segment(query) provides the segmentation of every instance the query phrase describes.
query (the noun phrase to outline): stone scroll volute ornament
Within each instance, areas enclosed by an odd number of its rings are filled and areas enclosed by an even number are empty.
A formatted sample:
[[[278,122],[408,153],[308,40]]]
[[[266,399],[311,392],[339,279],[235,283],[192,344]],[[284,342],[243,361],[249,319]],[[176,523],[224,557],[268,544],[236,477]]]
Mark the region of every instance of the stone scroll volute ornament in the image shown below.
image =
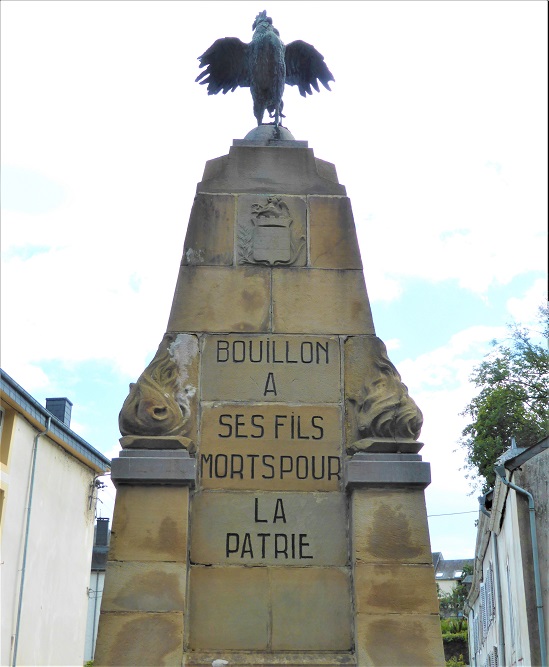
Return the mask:
[[[360,389],[354,396],[348,397],[355,434],[359,439],[346,447],[349,453],[371,449],[372,441],[385,441],[389,440],[407,442],[416,441],[419,436],[423,421],[422,413],[412,398],[408,395],[408,390],[396,368],[389,359],[385,344],[379,338],[372,336],[361,340],[361,375],[363,379]]]
[[[166,333],[153,359],[135,383],[130,383],[130,391],[122,407],[119,417],[119,428],[123,436],[174,437],[186,435],[190,426],[191,408],[190,400],[195,392],[195,387],[189,384],[185,384],[182,378],[181,365],[177,352],[178,335]]]

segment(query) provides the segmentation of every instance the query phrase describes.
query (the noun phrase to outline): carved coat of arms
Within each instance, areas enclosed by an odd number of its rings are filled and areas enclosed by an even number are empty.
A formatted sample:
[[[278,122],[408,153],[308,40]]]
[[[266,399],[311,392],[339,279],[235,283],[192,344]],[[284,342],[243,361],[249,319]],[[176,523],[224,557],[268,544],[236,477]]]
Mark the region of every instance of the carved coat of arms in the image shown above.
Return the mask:
[[[292,264],[298,256],[305,242],[305,236],[295,237],[292,228],[293,221],[287,204],[278,196],[268,196],[266,204],[252,203],[251,210],[250,225],[240,226],[238,235],[239,257],[239,263],[244,264],[287,265]]]

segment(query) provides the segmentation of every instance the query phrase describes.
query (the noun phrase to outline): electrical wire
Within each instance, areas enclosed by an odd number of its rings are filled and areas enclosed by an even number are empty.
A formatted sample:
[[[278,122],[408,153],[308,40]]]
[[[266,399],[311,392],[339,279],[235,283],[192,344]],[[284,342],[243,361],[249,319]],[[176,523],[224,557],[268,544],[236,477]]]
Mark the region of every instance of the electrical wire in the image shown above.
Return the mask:
[[[432,517],[433,516],[453,516],[456,514],[478,514],[478,510],[472,510],[469,512],[450,512],[447,514],[428,514],[427,517],[428,519]]]

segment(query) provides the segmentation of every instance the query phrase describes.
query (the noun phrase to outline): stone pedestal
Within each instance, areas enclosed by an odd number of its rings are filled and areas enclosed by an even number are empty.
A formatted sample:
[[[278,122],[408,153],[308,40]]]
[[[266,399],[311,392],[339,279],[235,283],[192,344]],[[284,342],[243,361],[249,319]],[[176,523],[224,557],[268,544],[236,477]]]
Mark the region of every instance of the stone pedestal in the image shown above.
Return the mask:
[[[189,532],[189,491],[194,487],[196,474],[195,462],[185,450],[138,449],[121,451],[121,457],[112,461],[112,479],[117,488],[117,492],[94,664],[109,666],[163,665],[177,667],[182,664],[185,627]],[[156,440],[149,438],[149,446],[154,447]]]
[[[439,615],[424,496],[424,489],[430,482],[430,467],[418,454],[378,453],[359,453],[346,461],[346,484],[351,500],[351,550],[353,565],[356,655],[358,665],[372,665],[378,667],[393,667],[397,665],[439,666],[444,664]]]
[[[97,665],[211,665],[213,659],[227,659],[230,665],[443,665],[443,657],[423,493],[429,481],[429,467],[417,453],[421,415],[375,334],[350,203],[332,165],[316,158],[305,142],[297,142],[286,132],[277,141],[265,127],[234,144],[228,155],[208,162],[192,208],[167,332],[153,361],[132,388],[120,415],[124,452],[113,464],[113,477],[118,485],[113,535],[97,649]]]

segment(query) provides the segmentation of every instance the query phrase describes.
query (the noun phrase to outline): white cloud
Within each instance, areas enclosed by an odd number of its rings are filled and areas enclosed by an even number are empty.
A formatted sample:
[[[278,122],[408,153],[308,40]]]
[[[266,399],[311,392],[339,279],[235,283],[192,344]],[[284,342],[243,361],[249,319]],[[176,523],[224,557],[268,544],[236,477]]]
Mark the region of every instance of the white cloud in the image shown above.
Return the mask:
[[[451,336],[447,344],[421,355],[415,359],[406,359],[399,363],[398,369],[410,391],[415,393],[443,389],[453,389],[467,385],[469,377],[473,369],[491,349],[490,344],[492,340],[500,338],[505,335],[507,330],[503,327],[474,326],[458,332]]]
[[[513,317],[516,323],[525,326],[535,324],[537,321],[539,307],[547,303],[547,282],[543,279],[536,280],[522,297],[511,297],[507,302],[507,308],[509,312]]]

